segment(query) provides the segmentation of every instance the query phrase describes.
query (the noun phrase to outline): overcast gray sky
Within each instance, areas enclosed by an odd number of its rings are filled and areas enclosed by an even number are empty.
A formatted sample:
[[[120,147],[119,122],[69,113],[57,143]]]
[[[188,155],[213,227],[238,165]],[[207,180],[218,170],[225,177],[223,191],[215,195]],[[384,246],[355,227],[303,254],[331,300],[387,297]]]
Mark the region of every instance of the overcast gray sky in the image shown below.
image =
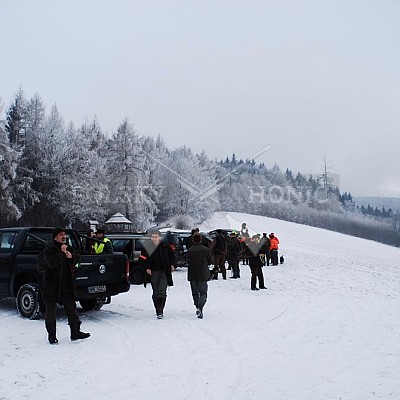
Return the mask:
[[[290,168],[293,172],[318,173],[322,171],[324,156],[331,166],[331,172],[340,175],[340,189],[356,195],[400,196],[399,146],[400,142],[400,2],[396,0],[245,0],[241,1],[203,0],[112,0],[57,1],[53,0],[1,0],[0,96],[6,109],[20,85],[28,98],[39,92],[49,112],[55,102],[66,123],[71,121],[77,126],[86,118],[97,117],[104,131],[114,132],[126,116],[133,123],[138,134],[152,136],[161,135],[169,147],[189,146],[197,153],[204,149],[211,158],[223,158],[234,153],[241,159],[249,158],[267,145],[272,148],[256,160],[270,166],[276,163],[283,169]]]

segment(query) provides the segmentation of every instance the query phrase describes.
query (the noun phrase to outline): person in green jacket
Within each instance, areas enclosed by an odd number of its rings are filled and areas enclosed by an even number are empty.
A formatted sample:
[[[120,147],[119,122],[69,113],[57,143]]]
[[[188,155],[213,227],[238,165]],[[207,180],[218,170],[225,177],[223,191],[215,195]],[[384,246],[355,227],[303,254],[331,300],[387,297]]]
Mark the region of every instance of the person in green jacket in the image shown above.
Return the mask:
[[[93,243],[94,254],[112,254],[113,252],[112,242],[106,237],[105,236],[105,229],[101,228],[102,229],[97,229],[96,233],[96,237],[94,237],[98,240]],[[100,241],[102,242],[97,242]]]

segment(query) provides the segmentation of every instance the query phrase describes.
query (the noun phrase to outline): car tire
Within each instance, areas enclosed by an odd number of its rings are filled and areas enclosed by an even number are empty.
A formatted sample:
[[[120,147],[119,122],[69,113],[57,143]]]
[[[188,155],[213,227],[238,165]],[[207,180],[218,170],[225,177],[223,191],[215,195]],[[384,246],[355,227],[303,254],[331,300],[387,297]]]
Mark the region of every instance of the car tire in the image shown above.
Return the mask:
[[[41,308],[40,303],[39,289],[37,284],[30,283],[22,285],[18,291],[16,300],[16,304],[18,311],[22,317],[33,320],[35,319],[39,319],[41,315],[40,308]]]
[[[135,285],[139,285],[144,283],[144,276],[145,272],[142,267],[140,267],[136,266],[136,267],[131,268],[129,275],[130,283]]]
[[[104,303],[104,301],[100,298],[94,298],[96,299],[85,300],[81,300],[79,301],[81,308],[85,311],[90,311],[94,310],[96,311],[100,310]]]

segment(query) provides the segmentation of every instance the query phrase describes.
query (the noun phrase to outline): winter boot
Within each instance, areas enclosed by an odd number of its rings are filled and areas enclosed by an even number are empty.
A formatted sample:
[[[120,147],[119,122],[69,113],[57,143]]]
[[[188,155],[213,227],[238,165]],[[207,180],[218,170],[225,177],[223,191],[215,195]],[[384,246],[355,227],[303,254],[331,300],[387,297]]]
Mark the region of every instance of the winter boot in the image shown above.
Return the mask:
[[[80,328],[81,322],[78,322],[70,325],[71,334],[70,339],[71,337],[71,341],[73,341],[81,339],[85,339],[89,337],[90,337],[90,333],[85,333],[80,331]]]
[[[166,298],[162,298],[158,299],[158,305],[157,318],[159,319],[161,319],[165,316],[163,316],[163,311],[165,306],[166,300]]]
[[[49,334],[48,336],[48,340],[51,345],[56,345],[58,344],[58,340],[56,336],[57,335]]]
[[[163,316],[161,308],[160,299],[153,299],[153,303],[155,308],[156,315],[158,319],[161,319]]]
[[[58,340],[56,336],[56,323],[54,322],[46,322],[45,324],[47,332],[48,332],[48,340],[50,344],[58,344]]]

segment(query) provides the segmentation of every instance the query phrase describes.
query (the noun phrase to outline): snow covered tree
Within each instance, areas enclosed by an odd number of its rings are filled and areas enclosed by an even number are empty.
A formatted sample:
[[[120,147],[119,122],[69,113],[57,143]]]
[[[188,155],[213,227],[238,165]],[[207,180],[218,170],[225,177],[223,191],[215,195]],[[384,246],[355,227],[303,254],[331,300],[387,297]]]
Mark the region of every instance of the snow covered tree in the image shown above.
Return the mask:
[[[40,201],[40,194],[35,188],[35,184],[36,174],[39,169],[42,162],[39,145],[40,138],[42,134],[45,117],[45,107],[39,95],[35,94],[29,102],[27,102],[25,117],[25,124],[26,128],[25,135],[25,139],[23,143],[18,165],[17,172],[16,184],[18,192],[18,206],[25,215],[32,209],[34,205]]]
[[[6,124],[5,129],[8,134],[10,143],[12,147],[19,148],[22,146],[25,140],[27,125],[26,127],[27,107],[27,102],[24,95],[22,88],[21,87],[15,95],[12,103],[8,109],[6,114]]]
[[[0,120],[0,221],[5,222],[18,220],[21,216],[21,213],[15,201],[15,193],[13,189],[13,184],[16,177],[16,172],[18,157],[18,153],[11,145],[4,126],[4,122]]]
[[[100,128],[96,119],[90,123],[87,121],[76,131],[71,123],[67,130],[65,143],[62,153],[64,171],[63,175],[62,184],[60,188],[60,211],[70,226],[79,221],[85,223],[91,219],[96,219],[103,220],[107,214],[106,203],[108,196],[108,181],[103,177],[107,177],[107,161],[101,154],[97,145],[98,143],[102,144],[105,139],[101,132]]]
[[[217,196],[217,187],[214,183],[214,173],[210,170],[204,155],[200,156],[195,155],[188,147],[184,146],[170,151],[166,151],[162,159],[154,160],[158,165],[156,172],[157,180],[165,185],[162,197],[159,203],[159,207],[162,211],[161,219],[166,220],[179,215],[188,216],[199,222],[203,220],[214,210]]]
[[[51,110],[50,115],[46,117],[43,123],[43,129],[38,130],[38,145],[37,149],[38,155],[41,160],[35,175],[35,190],[40,193],[39,198],[39,203],[35,205],[32,214],[32,224],[37,224],[41,225],[46,224],[53,225],[61,223],[60,210],[61,197],[60,188],[62,188],[63,177],[66,172],[63,164],[65,160],[65,147],[68,143],[65,133],[64,122],[55,104]]]
[[[139,137],[135,132],[131,123],[127,119],[122,122],[117,130],[108,144],[108,168],[109,166],[108,180],[110,196],[109,206],[110,212],[119,212],[124,213],[127,218],[132,221],[134,228],[139,229],[148,226],[153,217],[156,207],[155,203],[150,193],[151,189],[148,184],[148,174],[144,168],[144,164],[146,159],[141,149],[141,141]]]

